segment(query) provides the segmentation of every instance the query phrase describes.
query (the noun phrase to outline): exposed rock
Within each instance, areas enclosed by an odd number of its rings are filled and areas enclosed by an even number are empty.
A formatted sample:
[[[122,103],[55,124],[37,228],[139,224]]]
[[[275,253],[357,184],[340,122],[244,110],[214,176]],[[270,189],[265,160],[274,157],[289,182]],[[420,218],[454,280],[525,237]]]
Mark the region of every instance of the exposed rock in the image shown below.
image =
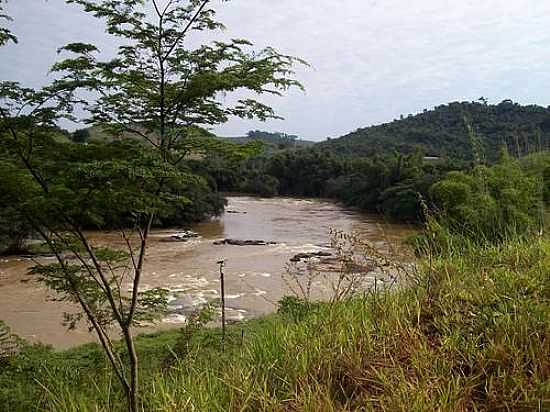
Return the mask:
[[[195,232],[188,230],[184,230],[186,231],[178,232],[163,240],[166,241],[177,241],[184,242],[192,238],[196,238],[199,237],[199,234]]]
[[[278,243],[276,242],[269,242],[262,240],[246,240],[226,239],[222,239],[224,240],[216,241],[215,240],[214,245],[223,245],[246,246],[261,246],[274,245]]]
[[[332,254],[333,253],[320,251],[318,252],[301,253],[297,254],[291,258],[290,259],[291,262],[298,262],[315,257],[325,257],[332,256]]]

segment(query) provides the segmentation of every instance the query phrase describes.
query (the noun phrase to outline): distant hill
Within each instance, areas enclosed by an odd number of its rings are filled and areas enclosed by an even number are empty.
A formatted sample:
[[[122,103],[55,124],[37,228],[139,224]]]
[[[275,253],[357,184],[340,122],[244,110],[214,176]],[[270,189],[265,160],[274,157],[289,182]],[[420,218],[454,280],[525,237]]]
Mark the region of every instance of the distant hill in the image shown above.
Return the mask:
[[[305,140],[298,139],[291,143],[284,143],[282,142],[276,143],[270,140],[266,140],[262,138],[251,137],[245,136],[239,137],[223,137],[223,139],[234,143],[245,144],[257,140],[259,140],[269,145],[277,145],[281,144],[290,146],[295,145],[301,147],[305,147],[312,146],[316,144],[316,142]]]
[[[550,109],[535,105],[523,106],[506,99],[499,104],[495,105],[473,102],[456,102],[439,106],[432,110],[426,110],[422,113],[401,118],[390,123],[359,129],[345,136],[319,143],[319,147],[344,155],[365,156],[396,150],[403,153],[412,153],[420,146],[426,156],[446,156],[467,159],[473,159],[472,142],[467,129],[468,122],[479,139],[483,157],[491,160],[497,157],[501,147],[505,144],[512,155],[522,155],[545,148],[550,148]]]
[[[108,143],[118,139],[131,139],[136,140],[143,141],[143,138],[134,133],[124,132],[120,136],[115,135],[111,132],[100,125],[94,125],[87,128],[81,129],[73,133],[73,140],[79,141],[78,136],[80,133],[83,137],[81,142],[96,143]],[[146,130],[138,126],[134,126],[134,128],[142,133],[146,134]],[[156,140],[155,134],[150,136],[151,140]]]
[[[233,143],[244,144],[254,141],[259,140],[266,144],[268,148],[275,149],[286,148],[294,146],[300,147],[311,146],[316,143],[312,141],[301,140],[296,136],[278,132],[250,131],[246,136],[236,137],[219,137],[219,138]],[[116,139],[109,131],[105,130],[100,126],[96,125],[78,131],[73,134],[73,139],[80,134],[82,136],[81,140],[90,143],[103,143],[112,141]],[[119,138],[126,138],[143,140],[142,138],[133,133],[123,133]],[[144,133],[145,131],[138,126],[134,127]],[[155,140],[155,136],[151,134],[150,138]]]
[[[261,141],[273,149],[283,149],[293,147],[304,147],[313,146],[315,142],[300,139],[298,136],[279,132],[269,132],[257,130],[249,131],[246,136],[236,137],[224,137],[223,139],[230,141],[234,143],[245,144],[257,140]]]

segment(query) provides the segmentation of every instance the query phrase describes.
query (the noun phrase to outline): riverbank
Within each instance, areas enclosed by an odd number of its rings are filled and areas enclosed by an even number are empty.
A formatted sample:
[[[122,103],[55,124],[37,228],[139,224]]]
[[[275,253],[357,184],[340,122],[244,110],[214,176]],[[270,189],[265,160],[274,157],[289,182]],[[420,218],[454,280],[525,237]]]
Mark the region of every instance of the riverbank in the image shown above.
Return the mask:
[[[382,249],[398,243],[415,231],[414,227],[386,222],[380,215],[360,213],[329,201],[293,198],[262,198],[237,196],[228,198],[227,212],[219,218],[190,226],[199,236],[186,242],[166,241],[182,228],[167,230],[154,230],[151,234],[142,282],[142,289],[160,287],[168,290],[170,300],[168,313],[156,329],[179,328],[185,323],[188,315],[207,302],[219,298],[219,275],[217,261],[226,260],[227,317],[231,320],[249,319],[274,312],[277,308],[277,301],[290,293],[282,277],[290,260],[300,253],[335,253],[330,247],[330,234],[332,229],[355,233]],[[4,321],[19,335],[30,342],[50,344],[60,350],[93,341],[96,337],[88,332],[86,325],[80,325],[70,332],[62,325],[64,312],[74,313],[80,309],[65,302],[52,301],[52,296],[44,286],[33,281],[27,273],[29,268],[36,263],[32,260],[15,256],[0,259],[0,319]],[[96,245],[125,248],[125,242],[118,232],[88,232],[90,239]],[[223,239],[258,240],[276,243],[263,246],[214,245]],[[320,293],[329,286],[318,278],[313,288]],[[44,258],[37,261],[44,264],[53,263],[53,259]]]
[[[532,239],[528,241],[514,241],[498,246],[470,246],[457,253],[420,261],[415,280],[409,288],[373,294],[332,305],[322,304],[309,307],[288,302],[278,314],[230,326],[225,353],[220,352],[220,330],[202,330],[189,340],[174,331],[138,338],[142,373],[144,411],[219,411],[438,410],[548,410],[550,406],[550,239]],[[0,373],[1,405],[11,411],[55,410],[60,411],[123,411],[123,398],[98,348],[89,345],[61,353],[48,352],[38,348],[29,348]]]

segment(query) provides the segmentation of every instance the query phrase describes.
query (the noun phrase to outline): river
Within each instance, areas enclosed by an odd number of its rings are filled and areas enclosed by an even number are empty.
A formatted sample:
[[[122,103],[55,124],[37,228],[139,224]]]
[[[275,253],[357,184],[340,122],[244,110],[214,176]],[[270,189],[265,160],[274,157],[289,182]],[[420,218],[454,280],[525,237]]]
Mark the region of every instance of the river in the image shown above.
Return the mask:
[[[382,249],[397,243],[415,230],[405,225],[387,223],[378,215],[359,213],[329,201],[308,199],[276,198],[229,197],[227,211],[222,217],[191,226],[201,237],[184,242],[168,242],[164,241],[176,230],[153,230],[145,266],[142,288],[162,287],[170,290],[170,311],[156,328],[181,327],[189,311],[205,302],[219,297],[219,274],[217,260],[226,260],[225,267],[227,312],[229,320],[240,320],[276,311],[276,302],[290,291],[282,277],[290,258],[301,252],[330,251],[330,229],[357,233]],[[0,259],[0,319],[6,322],[16,334],[29,341],[50,344],[59,350],[95,340],[84,325],[68,332],[62,325],[63,313],[77,310],[73,305],[55,301],[43,286],[32,280],[27,271],[34,263],[29,259],[13,256]],[[224,238],[262,240],[277,243],[269,246],[248,246],[214,245],[214,241]],[[116,245],[122,243],[118,233],[95,232],[90,234],[96,244]]]

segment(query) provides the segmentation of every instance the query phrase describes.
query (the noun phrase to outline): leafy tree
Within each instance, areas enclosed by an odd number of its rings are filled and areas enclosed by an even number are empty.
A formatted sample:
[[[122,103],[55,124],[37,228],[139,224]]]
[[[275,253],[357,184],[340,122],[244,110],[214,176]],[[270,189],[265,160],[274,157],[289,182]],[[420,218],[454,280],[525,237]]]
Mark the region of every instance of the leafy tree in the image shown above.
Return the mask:
[[[250,175],[243,179],[243,181],[239,186],[239,191],[250,193],[254,193],[264,197],[270,197],[275,196],[279,194],[279,181],[274,177],[270,175],[258,173],[256,174]]]
[[[298,136],[294,135],[290,135],[285,133],[279,132],[269,132],[257,130],[247,132],[247,137],[252,139],[256,139],[272,144],[276,145],[280,148],[283,148],[294,145],[298,138]]]
[[[72,133],[72,140],[76,143],[85,143],[89,140],[90,136],[90,133],[88,129],[79,129]]]
[[[270,107],[253,98],[241,99],[227,106],[218,96],[245,88],[257,94],[281,94],[290,87],[302,87],[292,76],[292,65],[300,61],[269,48],[256,52],[249,41],[237,39],[226,42],[215,41],[195,48],[187,47],[188,36],[197,31],[214,31],[223,27],[217,20],[208,0],[172,0],[161,3],[155,0],[67,0],[83,7],[85,11],[106,22],[107,32],[121,40],[116,57],[106,61],[100,59],[95,44],[71,43],[58,50],[68,56],[54,65],[53,70],[59,76],[53,84],[37,92],[14,83],[3,82],[0,87],[0,135],[4,150],[17,160],[9,164],[9,178],[2,182],[13,204],[44,240],[57,259],[56,264],[37,266],[33,271],[46,285],[58,292],[60,299],[78,303],[83,311],[81,315],[66,317],[71,327],[84,318],[96,334],[126,394],[130,412],[139,410],[139,365],[133,338],[133,327],[154,318],[163,310],[166,294],[161,290],[140,290],[149,235],[154,222],[167,207],[190,203],[184,188],[200,183],[200,178],[180,165],[214,145],[205,128],[225,122],[232,116],[265,119],[277,117]],[[135,136],[136,140],[124,142],[116,154],[87,156],[97,148],[80,145],[56,145],[50,131],[60,117],[75,119],[73,111],[79,104],[90,114],[86,122],[99,125],[115,135]],[[121,235],[128,247],[124,250],[112,250],[92,244],[83,230],[86,222],[103,225],[106,219],[121,224]],[[127,356],[123,357],[115,350],[108,331],[114,325],[121,333]],[[144,12],[148,5],[155,11],[153,20]],[[91,94],[98,97],[94,100],[84,99]]]
[[[518,161],[504,157],[494,167],[478,166],[469,172],[451,172],[442,180],[434,184],[430,190],[433,201],[437,208],[435,216],[438,221],[453,232],[475,241],[499,241],[515,235],[521,235],[539,230],[540,203],[542,196],[541,186],[536,176],[529,176],[521,167]]]
[[[445,161],[434,163],[425,162],[420,151],[407,155],[396,152],[386,155],[369,158],[350,158],[336,155],[332,152],[315,147],[310,149],[284,150],[279,152],[263,154],[246,160],[238,171],[239,176],[233,179],[232,184],[227,190],[237,190],[269,196],[276,194],[336,198],[348,205],[375,212],[382,212],[392,219],[415,222],[423,219],[423,210],[420,199],[428,199],[430,186],[450,170],[460,169],[465,164]]]
[[[488,104],[483,100],[479,102],[453,102],[413,116],[387,123],[359,129],[340,138],[321,143],[320,146],[336,153],[348,156],[371,156],[390,153],[395,150],[405,154],[414,153],[417,147],[421,147],[427,156],[446,157],[472,161],[476,155],[475,150],[482,153],[487,160],[493,162],[498,159],[500,149],[504,144],[510,153],[517,157],[550,148],[550,108],[533,105],[523,106],[508,100],[495,104]],[[471,130],[479,137],[475,147],[472,147]],[[463,122],[466,117],[468,122]]]
[[[11,41],[12,42],[17,43],[17,37],[7,28],[0,26],[0,47],[6,44]],[[5,0],[0,0],[0,23],[5,22],[11,22],[12,18],[8,15],[4,13],[4,7],[2,3],[5,3]]]

